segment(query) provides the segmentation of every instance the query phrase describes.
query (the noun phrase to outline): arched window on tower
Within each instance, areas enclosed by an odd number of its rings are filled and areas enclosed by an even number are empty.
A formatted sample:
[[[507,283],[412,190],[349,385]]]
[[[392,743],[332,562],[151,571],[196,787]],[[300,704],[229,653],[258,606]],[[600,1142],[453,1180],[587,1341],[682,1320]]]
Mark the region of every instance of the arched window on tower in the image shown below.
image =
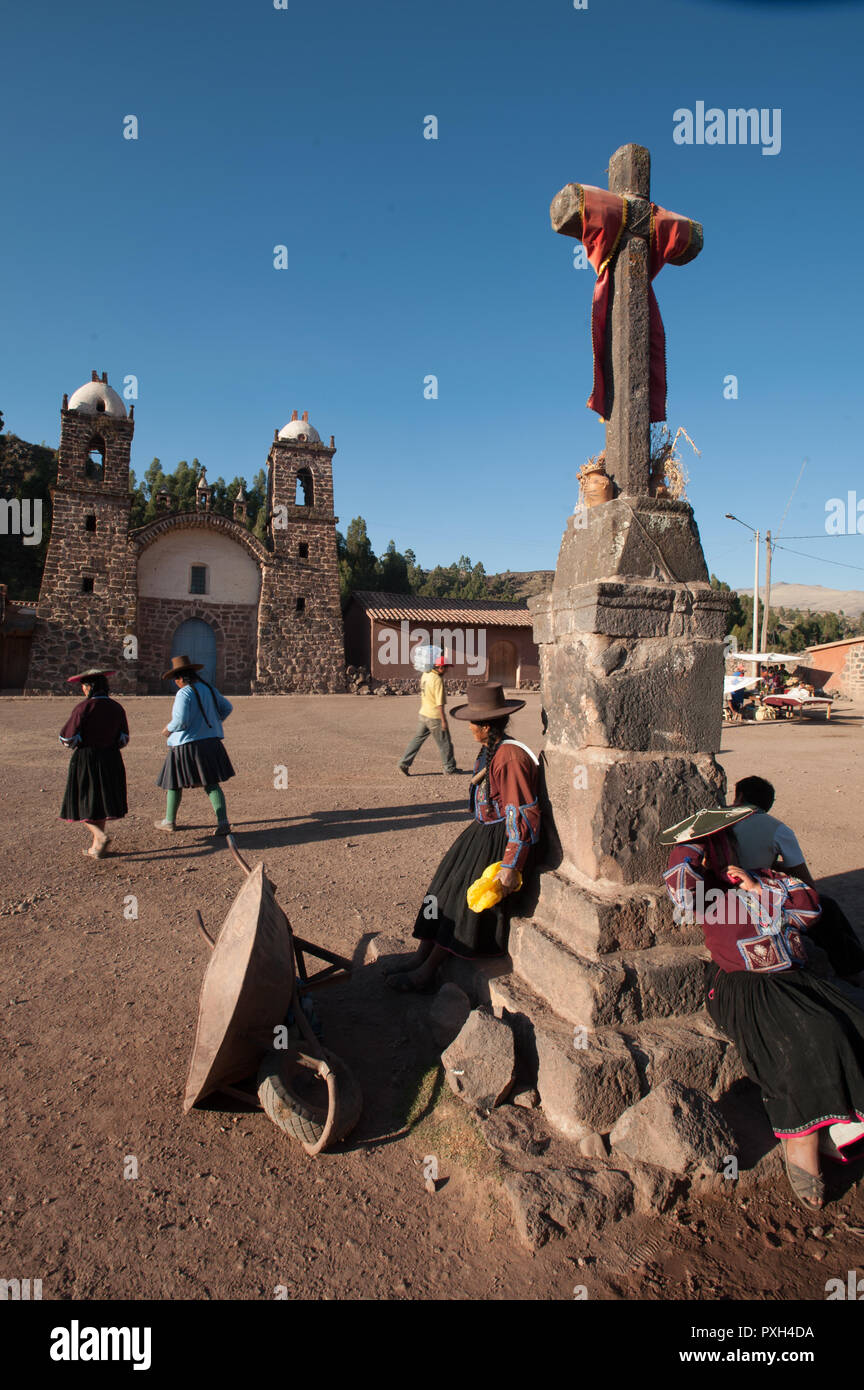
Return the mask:
[[[307,468],[303,468],[298,471],[296,482],[295,505],[313,507],[314,503],[313,479],[310,470]]]
[[[104,440],[96,435],[89,443],[85,468],[85,476],[90,479],[100,481],[104,478],[105,448]]]

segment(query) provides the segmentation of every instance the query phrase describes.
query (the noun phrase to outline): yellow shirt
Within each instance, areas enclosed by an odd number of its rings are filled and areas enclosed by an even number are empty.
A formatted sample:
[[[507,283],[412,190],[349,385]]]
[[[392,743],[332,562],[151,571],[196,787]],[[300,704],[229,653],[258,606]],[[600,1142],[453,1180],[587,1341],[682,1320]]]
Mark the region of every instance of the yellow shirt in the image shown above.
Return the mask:
[[[437,671],[430,671],[423,674],[420,681],[421,697],[420,716],[428,718],[440,718],[439,707],[445,704],[444,686],[442,678]]]

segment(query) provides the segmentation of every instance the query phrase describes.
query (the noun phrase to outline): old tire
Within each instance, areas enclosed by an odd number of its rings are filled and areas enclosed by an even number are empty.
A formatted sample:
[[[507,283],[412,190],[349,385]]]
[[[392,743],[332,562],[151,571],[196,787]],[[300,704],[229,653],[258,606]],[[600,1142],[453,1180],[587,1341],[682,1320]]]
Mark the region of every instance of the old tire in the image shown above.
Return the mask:
[[[289,1051],[272,1050],[264,1056],[258,1071],[258,1096],[263,1109],[276,1126],[309,1149],[319,1142],[327,1123],[329,1111],[327,1085],[321,1078]],[[362,1093],[353,1075],[342,1060],[328,1052],[327,1059],[334,1073],[336,1084],[336,1109],[330,1142],[335,1143],[347,1136],[357,1123],[362,1109]]]

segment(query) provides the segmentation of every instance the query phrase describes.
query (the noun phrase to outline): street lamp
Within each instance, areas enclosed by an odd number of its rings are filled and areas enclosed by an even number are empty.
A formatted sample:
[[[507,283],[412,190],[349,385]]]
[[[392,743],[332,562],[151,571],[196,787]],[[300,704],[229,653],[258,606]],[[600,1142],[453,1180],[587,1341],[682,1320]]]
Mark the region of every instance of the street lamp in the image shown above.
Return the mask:
[[[759,580],[759,556],[760,534],[759,530],[753,528],[732,513],[725,513],[726,518],[736,521],[754,534],[755,540],[755,569],[753,599],[752,644],[752,653],[755,657],[757,651],[758,598]]]

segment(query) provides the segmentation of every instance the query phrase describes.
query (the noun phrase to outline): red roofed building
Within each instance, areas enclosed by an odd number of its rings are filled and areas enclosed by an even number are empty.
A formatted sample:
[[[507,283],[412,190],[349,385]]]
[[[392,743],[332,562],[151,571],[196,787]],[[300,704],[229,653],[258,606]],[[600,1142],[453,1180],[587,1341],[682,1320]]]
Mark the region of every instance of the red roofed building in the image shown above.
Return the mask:
[[[410,656],[415,647],[423,645],[441,646],[453,660],[447,679],[451,688],[476,682],[495,681],[511,689],[539,689],[539,654],[533,638],[533,618],[523,601],[509,601],[441,599],[359,590],[351,595],[345,614],[346,657],[349,664],[367,668],[374,679],[390,684],[401,683],[414,690],[419,676]]]

